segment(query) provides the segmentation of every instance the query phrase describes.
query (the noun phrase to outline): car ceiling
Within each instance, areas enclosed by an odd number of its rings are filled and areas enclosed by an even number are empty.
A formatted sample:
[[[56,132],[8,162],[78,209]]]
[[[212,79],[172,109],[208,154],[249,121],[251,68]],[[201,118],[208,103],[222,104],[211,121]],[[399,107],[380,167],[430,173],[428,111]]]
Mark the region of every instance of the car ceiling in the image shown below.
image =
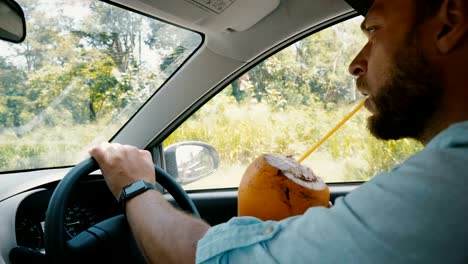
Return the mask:
[[[252,65],[259,56],[269,54],[277,50],[281,44],[297,35],[334,18],[356,14],[343,0],[214,0],[117,0],[116,3],[145,13],[203,34],[205,38],[204,42],[195,55],[190,58],[155,94],[111,141],[134,145],[141,148],[146,147],[152,142],[175,120],[186,111],[196,108],[200,98],[208,98],[212,93],[230,82],[229,76],[236,76]],[[222,12],[214,12],[198,3],[227,2]]]

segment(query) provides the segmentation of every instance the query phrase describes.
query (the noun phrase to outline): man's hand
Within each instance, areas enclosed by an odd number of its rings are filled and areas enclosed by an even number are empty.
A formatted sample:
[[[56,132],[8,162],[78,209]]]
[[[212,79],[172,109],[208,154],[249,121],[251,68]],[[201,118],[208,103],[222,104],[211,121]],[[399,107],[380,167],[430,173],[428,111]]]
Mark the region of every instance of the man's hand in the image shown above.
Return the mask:
[[[128,201],[126,209],[126,216],[133,234],[142,253],[148,263],[195,263],[197,241],[205,234],[209,227],[205,222],[177,210],[172,207],[158,191],[150,190]],[[88,152],[94,157],[98,163],[108,185],[114,196],[118,199],[123,188],[127,185],[139,180],[143,180],[155,184],[155,174],[154,167],[150,153],[127,145],[102,143],[99,147],[95,147]]]
[[[89,154],[94,157],[99,165],[108,186],[116,199],[119,199],[121,193],[124,187],[138,180],[144,180],[155,185],[155,171],[150,152],[144,150],[140,150],[136,147],[114,143],[111,144],[104,141],[99,147],[95,147],[90,150]]]

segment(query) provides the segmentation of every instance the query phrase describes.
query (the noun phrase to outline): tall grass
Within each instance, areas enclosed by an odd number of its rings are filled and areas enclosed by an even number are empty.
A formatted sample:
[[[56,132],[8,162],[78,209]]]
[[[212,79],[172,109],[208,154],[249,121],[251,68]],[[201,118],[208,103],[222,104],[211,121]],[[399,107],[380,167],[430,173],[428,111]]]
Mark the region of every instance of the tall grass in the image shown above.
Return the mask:
[[[71,165],[75,164],[87,157],[87,151],[92,145],[109,139],[118,128],[116,125],[106,125],[110,118],[103,118],[98,121],[86,124],[78,124],[70,125],[60,124],[51,126],[41,123],[25,134],[19,133],[12,128],[3,129],[0,134],[0,171],[10,171],[53,167]]]
[[[165,146],[178,142],[192,140],[207,142],[216,148],[219,153],[221,161],[220,172],[206,179],[188,186],[188,188],[205,188],[236,187],[246,167],[259,155],[263,153],[274,153],[291,156],[298,158],[303,154],[341,120],[355,105],[350,105],[326,107],[317,102],[308,107],[304,106],[282,110],[275,110],[266,104],[249,102],[238,104],[226,95],[220,94],[201,109],[198,113],[188,120],[164,142]],[[304,162],[328,182],[366,181],[380,171],[388,170],[421,148],[420,144],[411,140],[389,141],[380,141],[371,136],[366,128],[367,110],[362,110],[349,121],[331,138]]]
[[[261,153],[274,153],[291,156],[298,158],[322,137],[352,109],[353,105],[325,107],[319,102],[306,106],[276,110],[264,103],[248,102],[239,105],[231,96],[220,94],[201,109],[164,141],[165,146],[178,142],[193,140],[206,142],[214,146],[220,155],[221,163],[218,173],[186,187],[189,188],[205,188],[236,187],[246,167]],[[411,140],[389,141],[379,141],[372,137],[366,129],[367,112],[363,109],[304,162],[328,182],[366,181],[380,171],[388,170],[421,148],[420,144]],[[75,164],[88,155],[86,151],[92,144],[109,139],[118,128],[117,124],[102,131],[109,119],[102,119],[96,123],[68,126],[63,124],[50,127],[42,125],[19,137],[13,130],[3,130],[0,134],[0,167],[2,171],[69,165]]]

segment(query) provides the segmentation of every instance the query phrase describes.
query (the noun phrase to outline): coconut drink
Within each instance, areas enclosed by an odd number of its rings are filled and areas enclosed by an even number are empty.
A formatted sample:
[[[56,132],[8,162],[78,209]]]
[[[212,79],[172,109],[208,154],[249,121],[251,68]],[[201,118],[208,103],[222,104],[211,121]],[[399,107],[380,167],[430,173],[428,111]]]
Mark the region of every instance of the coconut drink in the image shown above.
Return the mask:
[[[253,216],[263,220],[281,220],[293,216],[303,214],[309,207],[318,206],[328,207],[330,196],[329,190],[327,186],[321,178],[315,175],[311,169],[298,163],[295,159],[279,155],[271,154],[263,154],[256,159],[247,169],[243,176],[238,192],[238,216]]]
[[[363,99],[353,110],[306,153],[297,161],[290,157],[272,154],[264,154],[258,157],[247,169],[243,176],[238,192],[238,216],[253,216],[263,220],[281,220],[293,216],[303,214],[308,208],[316,206],[329,207],[330,193],[328,187],[322,179],[314,174],[311,169],[300,164],[303,161],[329,138],[365,105],[367,99]]]

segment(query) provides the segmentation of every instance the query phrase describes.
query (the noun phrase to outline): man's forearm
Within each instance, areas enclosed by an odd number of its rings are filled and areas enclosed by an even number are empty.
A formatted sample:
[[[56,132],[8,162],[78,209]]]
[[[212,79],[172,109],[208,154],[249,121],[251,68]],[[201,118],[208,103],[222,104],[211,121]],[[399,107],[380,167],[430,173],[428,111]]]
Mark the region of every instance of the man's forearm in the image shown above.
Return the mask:
[[[205,234],[209,227],[209,225],[198,219],[183,212],[177,210],[170,205],[158,191],[150,190],[128,201],[126,205],[127,218],[135,238],[142,253],[145,257],[148,263],[195,263],[196,248],[198,240]]]

